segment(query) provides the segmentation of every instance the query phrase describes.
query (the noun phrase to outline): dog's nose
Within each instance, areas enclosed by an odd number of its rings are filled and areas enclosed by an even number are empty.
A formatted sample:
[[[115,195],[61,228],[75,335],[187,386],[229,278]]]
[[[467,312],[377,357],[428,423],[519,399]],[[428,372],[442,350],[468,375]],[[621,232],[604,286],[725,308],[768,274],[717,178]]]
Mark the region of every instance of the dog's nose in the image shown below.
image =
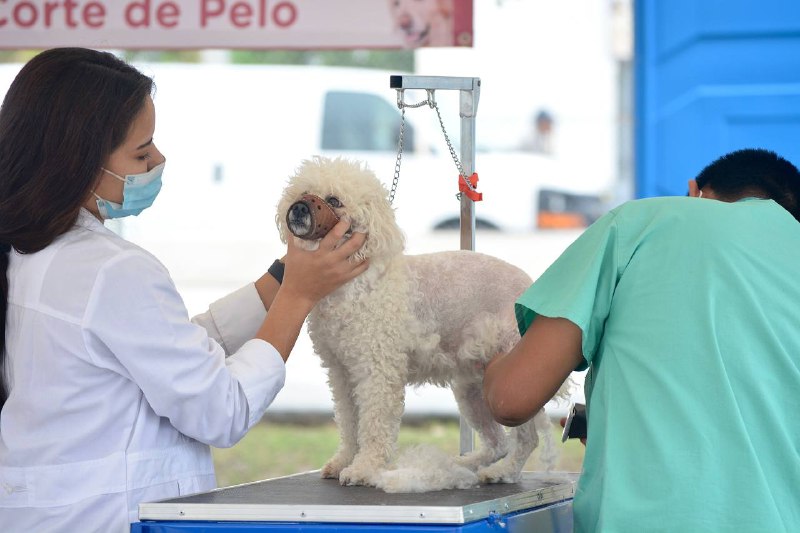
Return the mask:
[[[304,202],[295,202],[290,208],[291,216],[299,218],[304,217],[309,214],[309,209],[308,205]]]

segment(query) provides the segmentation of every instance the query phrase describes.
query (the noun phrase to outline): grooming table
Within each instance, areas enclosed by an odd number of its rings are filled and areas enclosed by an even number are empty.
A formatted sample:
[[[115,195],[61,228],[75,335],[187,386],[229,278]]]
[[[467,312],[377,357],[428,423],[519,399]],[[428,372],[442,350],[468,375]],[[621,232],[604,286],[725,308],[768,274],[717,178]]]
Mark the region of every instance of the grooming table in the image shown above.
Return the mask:
[[[285,477],[245,484],[158,502],[139,504],[140,522],[132,525],[132,533],[231,532],[319,532],[326,531],[372,533],[400,532],[435,533],[501,531],[533,533],[538,532],[572,532],[572,500],[578,473],[564,473],[524,472],[519,483],[485,485],[465,490],[448,490],[425,493],[391,494],[368,487],[343,487],[335,480],[321,479],[318,470]]]

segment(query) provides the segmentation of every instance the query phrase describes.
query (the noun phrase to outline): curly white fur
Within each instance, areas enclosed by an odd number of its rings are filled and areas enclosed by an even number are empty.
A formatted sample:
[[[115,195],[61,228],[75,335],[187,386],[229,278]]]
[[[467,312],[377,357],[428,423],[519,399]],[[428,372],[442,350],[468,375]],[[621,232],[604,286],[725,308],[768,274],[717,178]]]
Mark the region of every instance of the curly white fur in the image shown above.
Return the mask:
[[[290,237],[285,220],[289,206],[306,193],[339,200],[338,215],[350,219],[353,230],[369,234],[358,256],[370,258],[369,270],[320,301],[309,316],[309,334],[327,372],[333,397],[335,417],[341,436],[339,449],[322,469],[322,477],[339,479],[341,484],[378,486],[388,491],[418,491],[465,487],[476,482],[516,482],[527,459],[537,445],[540,432],[551,445],[543,457],[553,458],[549,419],[541,412],[531,421],[508,432],[494,420],[482,396],[483,367],[495,354],[507,351],[519,340],[512,303],[531,283],[530,277],[518,268],[493,257],[469,251],[453,251],[413,256],[403,254],[404,238],[394,216],[385,187],[366,166],[356,162],[318,157],[303,163],[289,182],[278,205],[276,219],[283,241]],[[482,447],[455,460],[468,475],[432,476],[430,472],[442,472],[441,459],[430,454],[426,468],[418,464],[391,471],[403,409],[406,385],[429,383],[451,387],[462,415],[478,433]],[[314,249],[319,243],[296,239],[301,246]]]

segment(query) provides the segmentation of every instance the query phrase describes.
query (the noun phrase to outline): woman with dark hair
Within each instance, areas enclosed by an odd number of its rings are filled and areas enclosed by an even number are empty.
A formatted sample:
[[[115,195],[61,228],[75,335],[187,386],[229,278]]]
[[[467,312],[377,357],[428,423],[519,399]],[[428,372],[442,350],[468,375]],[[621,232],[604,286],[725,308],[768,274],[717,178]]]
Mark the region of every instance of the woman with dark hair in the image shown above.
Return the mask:
[[[792,163],[765,149],[746,149],[727,154],[710,164],[689,183],[689,197],[653,198],[629,202],[608,213],[584,232],[517,301],[516,312],[523,338],[508,355],[495,357],[486,370],[483,390],[498,422],[516,426],[533,416],[573,370],[589,369],[585,382],[588,426],[585,458],[573,505],[576,531],[795,531],[800,523],[800,421],[800,285],[796,280],[800,255],[800,173]]]
[[[4,531],[126,531],[137,518],[138,503],[215,488],[210,446],[233,446],[259,420],[284,383],[286,361],[309,311],[318,300],[368,268],[348,260],[366,239],[359,233],[337,247],[349,226],[341,221],[313,253],[290,245],[284,262],[276,262],[259,280],[212,304],[209,311],[191,320],[165,268],[151,255],[105,228],[103,220],[138,214],[152,204],[160,189],[165,159],[154,144],[155,114],[152,80],[109,53],[76,48],[43,51],[22,68],[7,93],[0,111],[0,320],[0,527]]]

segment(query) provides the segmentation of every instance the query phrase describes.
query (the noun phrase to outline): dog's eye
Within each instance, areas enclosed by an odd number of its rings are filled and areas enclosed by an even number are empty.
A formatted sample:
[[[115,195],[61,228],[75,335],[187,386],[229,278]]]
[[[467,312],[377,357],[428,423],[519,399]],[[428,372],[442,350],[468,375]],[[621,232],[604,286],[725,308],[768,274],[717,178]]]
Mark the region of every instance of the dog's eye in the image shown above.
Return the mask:
[[[339,200],[339,199],[334,196],[327,196],[325,200],[330,206],[334,208],[338,208],[342,207],[342,203]]]

